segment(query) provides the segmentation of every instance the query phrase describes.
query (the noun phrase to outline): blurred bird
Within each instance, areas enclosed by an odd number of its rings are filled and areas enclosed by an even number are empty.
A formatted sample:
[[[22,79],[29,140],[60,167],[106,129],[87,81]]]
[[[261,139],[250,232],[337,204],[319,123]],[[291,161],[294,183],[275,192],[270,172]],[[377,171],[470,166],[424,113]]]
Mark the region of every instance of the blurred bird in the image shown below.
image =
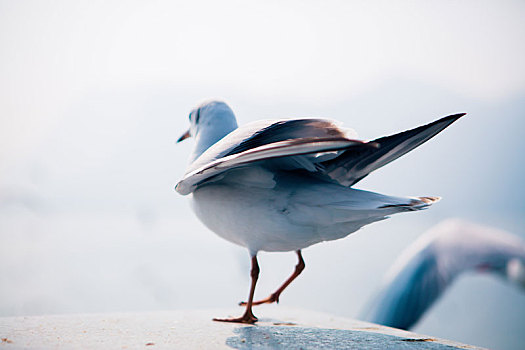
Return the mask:
[[[518,237],[497,229],[479,225],[456,219],[449,219],[430,229],[403,252],[386,275],[384,286],[378,296],[369,306],[364,317],[368,321],[396,328],[410,329],[433,304],[459,275],[468,271],[489,272],[502,277],[525,289],[525,242]]]
[[[251,286],[245,311],[243,317],[214,320],[230,322],[253,323],[257,321],[252,311],[252,305],[277,302],[281,293],[306,267],[300,250],[318,242],[342,238],[370,223],[384,219],[393,214],[424,209],[439,199],[438,197],[397,197],[353,189],[353,185],[369,174],[427,141],[465,114],[452,115],[418,128],[368,142],[357,140],[354,130],[339,127],[335,122],[325,119],[287,119],[258,121],[238,128],[234,113],[224,102],[208,101],[193,109],[190,114],[190,128],[178,141],[191,137],[195,138],[195,145],[186,174],[176,187],[176,191],[183,195],[190,195],[192,208],[198,217],[206,226],[224,239],[247,248],[251,256]],[[257,257],[258,251],[282,252],[295,251],[298,257],[298,263],[292,275],[270,297],[257,301],[252,301],[259,272]]]

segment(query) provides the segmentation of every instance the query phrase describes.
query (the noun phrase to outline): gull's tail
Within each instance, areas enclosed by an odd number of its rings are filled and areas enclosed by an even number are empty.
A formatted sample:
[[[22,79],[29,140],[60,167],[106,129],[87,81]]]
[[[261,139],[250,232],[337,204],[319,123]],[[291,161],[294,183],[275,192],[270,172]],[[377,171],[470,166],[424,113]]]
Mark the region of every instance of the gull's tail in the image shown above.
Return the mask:
[[[320,239],[324,241],[342,238],[366,225],[386,219],[392,215],[423,210],[440,200],[440,198],[428,196],[422,197],[399,197],[345,187],[333,184],[315,184],[311,186],[297,187],[293,197],[293,204],[288,208],[287,219],[296,224],[308,227],[324,228],[316,231]]]
[[[390,208],[395,208],[404,209],[409,211],[422,210],[427,208],[431,205],[441,200],[441,197],[433,196],[427,196],[423,197],[419,197],[411,198],[407,203],[393,204],[385,204],[377,209]]]

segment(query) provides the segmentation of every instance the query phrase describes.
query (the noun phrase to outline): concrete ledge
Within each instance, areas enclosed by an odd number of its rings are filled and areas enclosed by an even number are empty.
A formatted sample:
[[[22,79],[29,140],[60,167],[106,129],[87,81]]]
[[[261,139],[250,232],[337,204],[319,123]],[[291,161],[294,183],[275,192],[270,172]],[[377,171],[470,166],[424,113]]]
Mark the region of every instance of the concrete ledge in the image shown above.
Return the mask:
[[[337,317],[322,313],[270,306],[258,309],[258,315],[262,317],[256,326],[213,322],[211,317],[239,316],[243,309],[225,310],[175,311],[141,313],[66,315],[19,317],[8,317],[0,318],[0,349],[44,349],[48,348],[77,349],[231,349],[360,349],[444,349],[459,348],[478,349],[476,347],[350,319]]]

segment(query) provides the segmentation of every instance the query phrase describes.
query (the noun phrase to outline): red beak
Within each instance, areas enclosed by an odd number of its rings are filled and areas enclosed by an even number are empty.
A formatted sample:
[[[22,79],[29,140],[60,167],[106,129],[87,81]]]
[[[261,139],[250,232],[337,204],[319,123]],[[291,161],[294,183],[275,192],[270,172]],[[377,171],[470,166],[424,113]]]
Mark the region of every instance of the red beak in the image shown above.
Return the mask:
[[[178,143],[190,137],[191,137],[190,132],[189,130],[185,132],[177,141],[177,143]]]

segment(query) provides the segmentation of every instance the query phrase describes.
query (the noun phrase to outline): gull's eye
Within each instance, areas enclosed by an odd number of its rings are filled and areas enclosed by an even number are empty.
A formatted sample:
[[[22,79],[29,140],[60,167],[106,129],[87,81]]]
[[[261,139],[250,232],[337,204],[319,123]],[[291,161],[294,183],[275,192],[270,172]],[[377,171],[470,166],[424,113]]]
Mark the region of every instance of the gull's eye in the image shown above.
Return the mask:
[[[191,121],[192,113],[190,112],[189,117],[190,123]]]
[[[198,124],[200,116],[200,109],[201,108],[197,109],[197,115],[196,113],[195,123]]]

